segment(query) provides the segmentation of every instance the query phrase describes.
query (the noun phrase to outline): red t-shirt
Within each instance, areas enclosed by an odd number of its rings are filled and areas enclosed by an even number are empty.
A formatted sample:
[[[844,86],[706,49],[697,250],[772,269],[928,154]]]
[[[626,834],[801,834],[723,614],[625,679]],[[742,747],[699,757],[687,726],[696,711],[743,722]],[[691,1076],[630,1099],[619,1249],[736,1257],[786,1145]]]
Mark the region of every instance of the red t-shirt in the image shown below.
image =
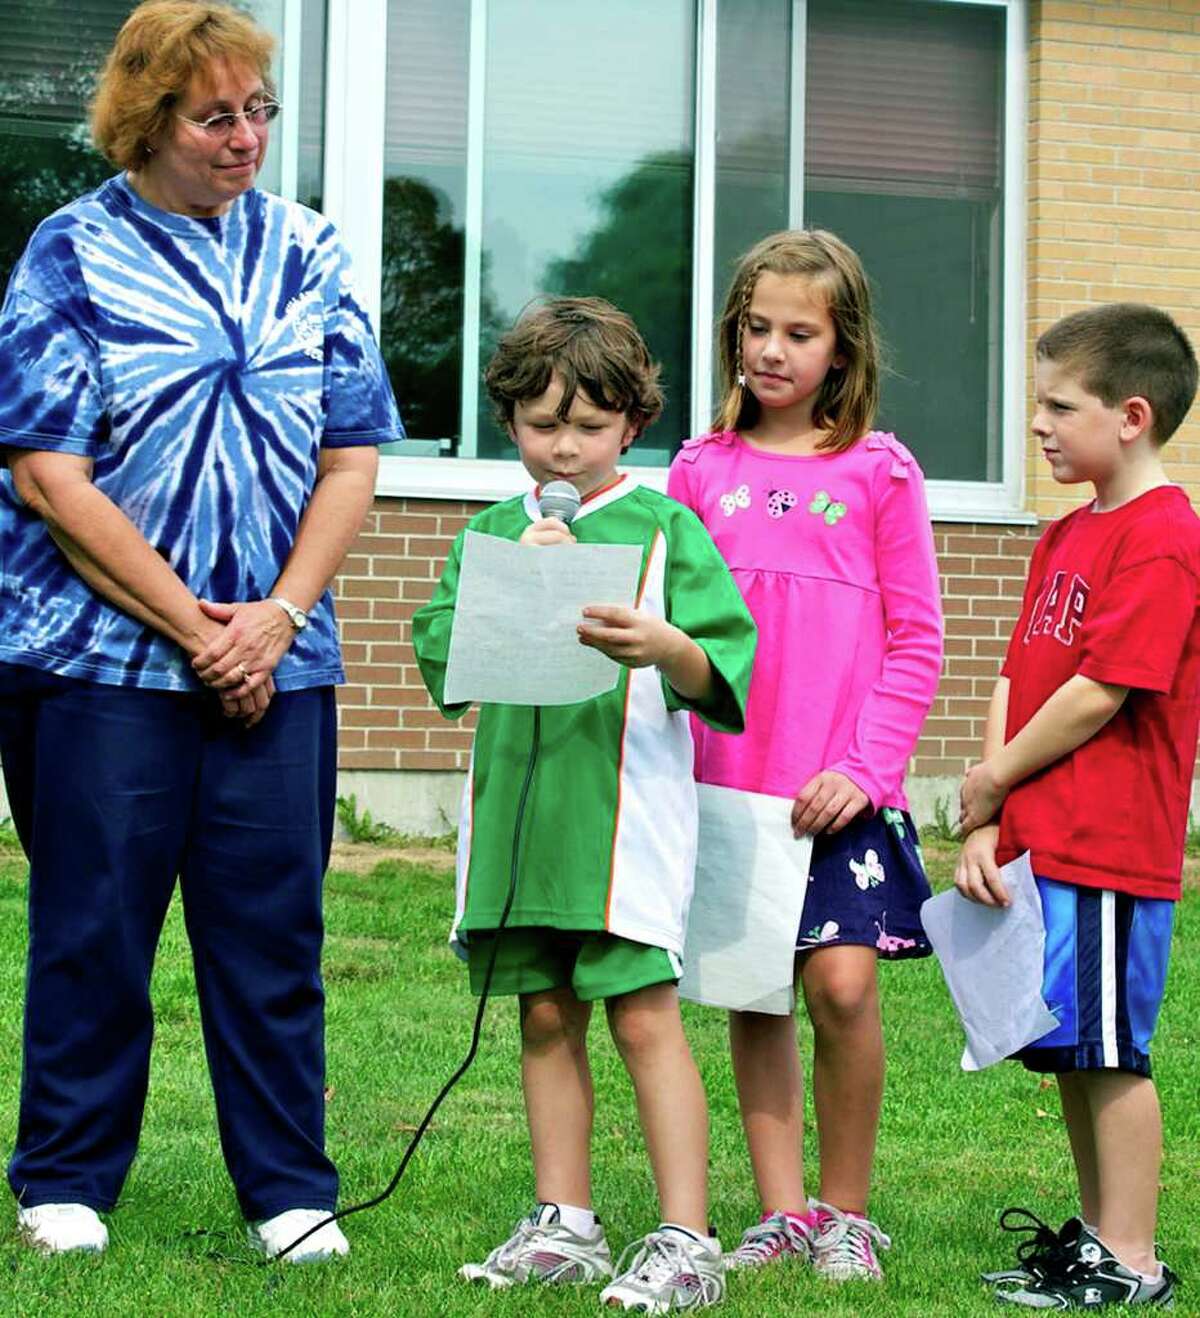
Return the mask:
[[[1049,526],[1031,560],[1023,607],[1001,672],[1011,680],[1005,740],[1011,740],[1061,685],[1078,673],[1097,681],[1132,688],[1117,715],[1079,748],[1017,785],[1002,808],[997,859],[1002,864],[1029,849],[1036,874],[1082,886],[1104,888],[1140,896],[1178,900],[1200,710],[1200,522],[1181,488],[1164,485],[1104,514],[1085,506]]]

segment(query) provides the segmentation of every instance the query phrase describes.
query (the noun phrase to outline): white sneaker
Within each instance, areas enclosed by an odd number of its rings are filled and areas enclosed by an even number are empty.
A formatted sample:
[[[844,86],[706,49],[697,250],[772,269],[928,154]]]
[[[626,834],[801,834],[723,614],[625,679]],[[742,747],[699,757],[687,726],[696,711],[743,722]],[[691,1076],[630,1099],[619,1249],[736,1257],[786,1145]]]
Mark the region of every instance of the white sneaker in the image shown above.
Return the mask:
[[[18,1208],[17,1217],[18,1232],[26,1244],[46,1254],[56,1254],[74,1251],[87,1252],[102,1252],[108,1245],[108,1230],[93,1208],[77,1203],[49,1203],[27,1208]]]
[[[602,1290],[599,1298],[602,1305],[655,1314],[666,1313],[673,1310],[705,1307],[722,1301],[725,1293],[725,1270],[719,1243],[714,1251],[698,1239],[671,1229],[660,1229],[629,1245],[619,1261],[617,1278]]]
[[[611,1278],[613,1274],[610,1251],[598,1218],[590,1234],[580,1235],[561,1223],[557,1205],[540,1203],[528,1217],[520,1220],[510,1238],[492,1250],[481,1264],[468,1263],[459,1268],[459,1275],[470,1282],[486,1282],[492,1290],[527,1283],[560,1284],[588,1283]]]
[[[295,1241],[320,1223],[327,1221],[331,1214],[328,1210],[299,1208],[285,1211],[271,1218],[248,1226],[248,1235],[251,1244],[270,1258],[276,1257]],[[294,1249],[284,1255],[283,1261],[289,1263],[302,1263],[323,1261],[335,1256],[346,1256],[350,1250],[349,1242],[335,1221],[316,1231]]]

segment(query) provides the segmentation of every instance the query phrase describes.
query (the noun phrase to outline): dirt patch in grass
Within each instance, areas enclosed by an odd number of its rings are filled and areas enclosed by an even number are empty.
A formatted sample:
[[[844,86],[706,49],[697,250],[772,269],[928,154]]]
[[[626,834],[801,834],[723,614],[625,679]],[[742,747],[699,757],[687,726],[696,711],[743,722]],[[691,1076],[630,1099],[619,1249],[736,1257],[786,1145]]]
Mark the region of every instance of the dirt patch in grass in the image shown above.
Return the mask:
[[[436,869],[453,870],[455,861],[454,853],[438,847],[418,846],[395,846],[384,844],[358,843],[339,841],[334,843],[330,861],[330,868],[336,871],[359,875],[370,873],[377,866],[385,862],[400,861]]]

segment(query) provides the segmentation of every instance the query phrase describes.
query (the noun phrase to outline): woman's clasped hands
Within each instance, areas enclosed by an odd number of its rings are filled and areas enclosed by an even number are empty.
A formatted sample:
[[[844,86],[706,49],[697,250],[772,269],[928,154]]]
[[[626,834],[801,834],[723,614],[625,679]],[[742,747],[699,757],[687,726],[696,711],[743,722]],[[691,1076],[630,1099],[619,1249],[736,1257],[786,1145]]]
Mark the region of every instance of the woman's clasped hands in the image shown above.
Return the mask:
[[[206,617],[221,625],[191,662],[195,675],[219,696],[225,717],[240,719],[248,729],[262,719],[275,693],[273,672],[292,642],[295,632],[285,612],[270,600],[224,603],[201,599],[198,604]]]

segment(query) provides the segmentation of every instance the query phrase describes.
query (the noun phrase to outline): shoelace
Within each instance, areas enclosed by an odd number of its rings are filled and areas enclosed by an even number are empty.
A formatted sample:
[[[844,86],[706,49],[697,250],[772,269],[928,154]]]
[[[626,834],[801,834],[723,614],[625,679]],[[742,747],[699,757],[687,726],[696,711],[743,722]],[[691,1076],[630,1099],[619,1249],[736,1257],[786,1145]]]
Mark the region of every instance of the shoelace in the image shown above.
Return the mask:
[[[495,1249],[486,1262],[498,1265],[506,1265],[514,1262],[527,1242],[542,1228],[529,1218],[522,1218],[512,1236]]]
[[[616,1268],[616,1276],[621,1277],[629,1273],[638,1282],[650,1286],[660,1285],[681,1273],[697,1276],[705,1299],[712,1299],[713,1282],[702,1275],[691,1259],[681,1239],[672,1232],[652,1232],[642,1240],[633,1242],[623,1251]],[[633,1261],[627,1270],[625,1261],[633,1253]]]
[[[509,1239],[492,1251],[484,1264],[502,1271],[509,1270],[516,1264],[525,1248],[536,1241],[537,1236],[544,1237],[546,1249],[561,1257],[562,1261],[545,1276],[546,1281],[578,1265],[586,1268],[590,1265],[570,1239],[564,1239],[553,1233],[553,1228],[561,1226],[558,1222],[539,1223],[531,1217],[522,1218]]]
[[[681,1241],[675,1236],[655,1231],[641,1240],[632,1242],[623,1252],[617,1266],[617,1275],[623,1275],[629,1270],[637,1280],[648,1282],[660,1282],[682,1270],[690,1270],[691,1264]],[[627,1270],[625,1263],[629,1254],[634,1254],[633,1261]]]
[[[1000,1214],[999,1223],[1002,1230],[1026,1236],[1016,1247],[1016,1255],[1021,1266],[1035,1280],[1064,1277],[1077,1261],[1073,1240],[1070,1246],[1064,1245],[1062,1234],[1054,1229],[1032,1212],[1021,1207],[1008,1207]]]
[[[747,1230],[733,1255],[734,1259],[755,1262],[764,1262],[787,1250],[806,1255],[808,1247],[808,1240],[783,1214],[779,1213],[771,1216]]]
[[[873,1271],[877,1268],[877,1261],[872,1257],[871,1243],[883,1251],[891,1247],[891,1240],[876,1224],[865,1218],[851,1217],[831,1205],[822,1204],[819,1211],[825,1216],[814,1232],[814,1244],[818,1245],[824,1259],[836,1265],[863,1266]]]

